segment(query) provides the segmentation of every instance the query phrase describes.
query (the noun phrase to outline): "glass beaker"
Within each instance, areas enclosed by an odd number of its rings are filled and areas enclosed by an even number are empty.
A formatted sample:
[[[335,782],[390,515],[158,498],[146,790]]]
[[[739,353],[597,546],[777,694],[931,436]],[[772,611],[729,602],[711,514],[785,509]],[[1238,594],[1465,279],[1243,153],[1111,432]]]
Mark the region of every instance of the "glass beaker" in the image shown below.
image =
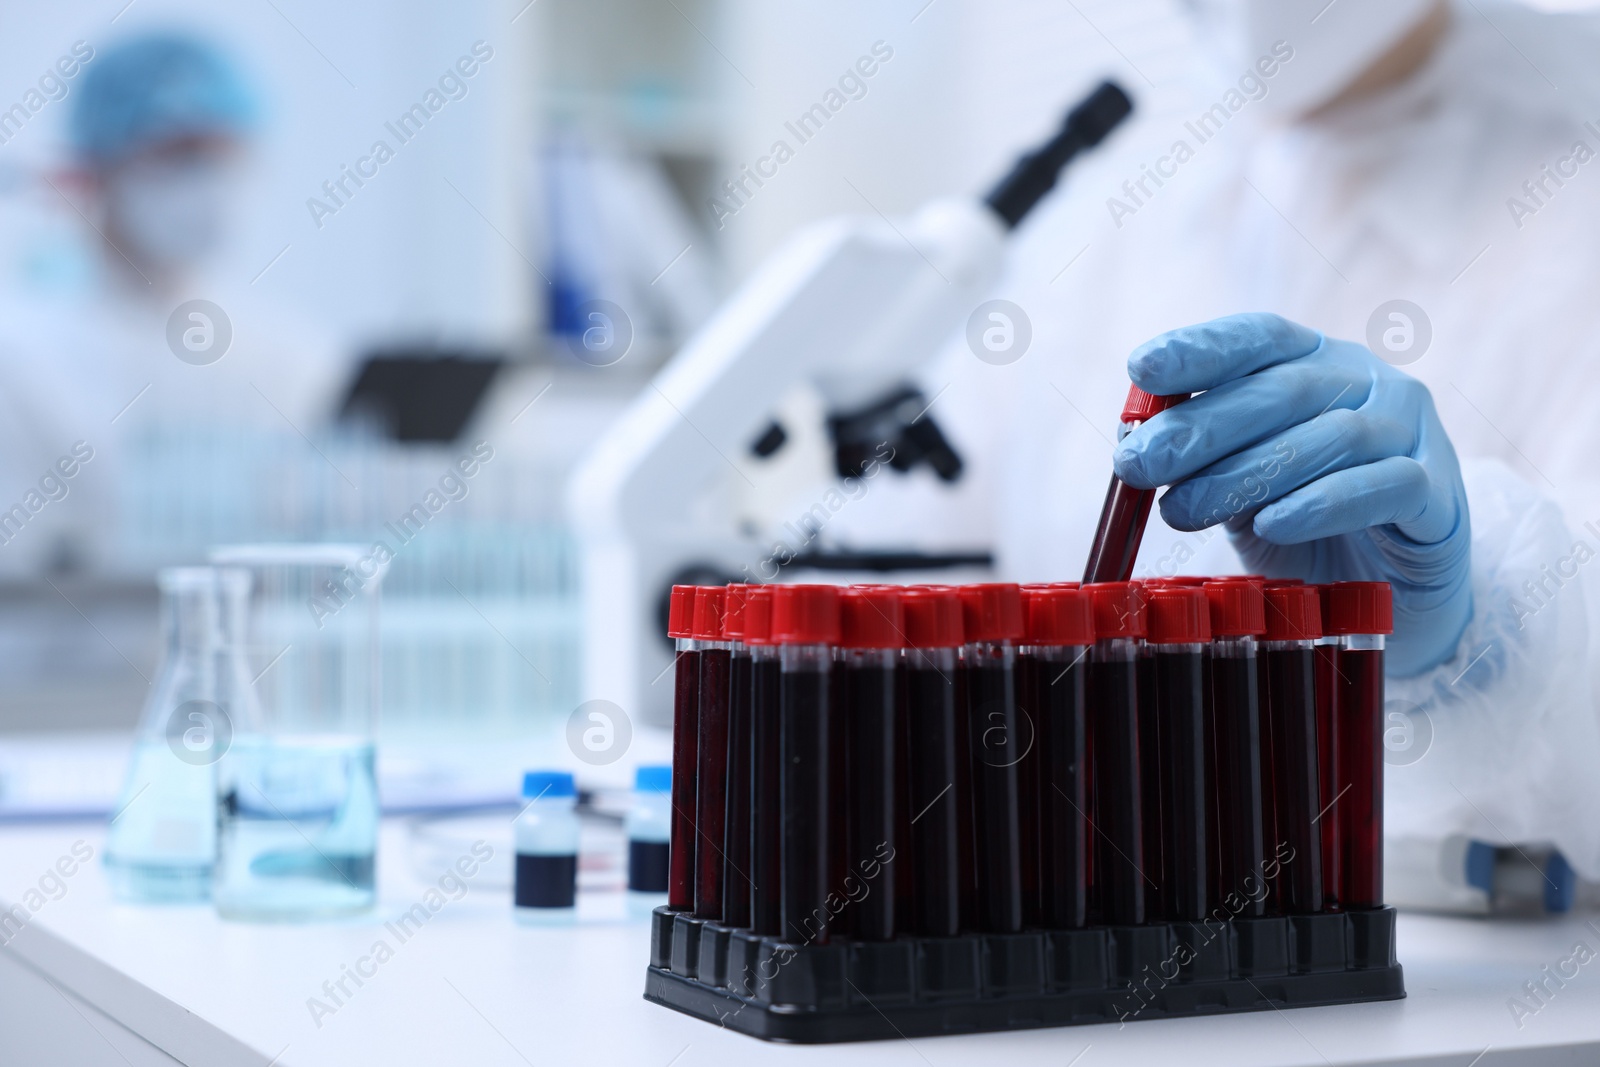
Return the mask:
[[[229,748],[233,720],[251,698],[248,676],[242,674],[236,625],[248,588],[248,575],[241,571],[189,566],[164,570],[157,576],[161,599],[162,662],[140,719],[126,781],[108,828],[104,863],[114,895],[127,901],[172,902],[203,900],[209,895],[217,848],[216,762]]]
[[[379,590],[388,559],[354,545],[279,545],[233,546],[212,552],[214,562],[249,572],[252,588],[243,651],[255,692],[252,718],[234,723],[233,744],[218,765],[219,847],[212,893],[223,918],[290,922],[366,911],[375,902],[375,858],[380,811],[375,776],[375,725],[380,696]]]

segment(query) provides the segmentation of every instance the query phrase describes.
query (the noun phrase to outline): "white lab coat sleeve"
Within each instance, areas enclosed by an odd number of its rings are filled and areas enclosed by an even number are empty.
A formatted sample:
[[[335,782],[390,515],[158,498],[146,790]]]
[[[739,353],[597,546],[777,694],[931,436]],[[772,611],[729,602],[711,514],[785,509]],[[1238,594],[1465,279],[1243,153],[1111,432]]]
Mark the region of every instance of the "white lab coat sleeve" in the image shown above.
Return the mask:
[[[1472,518],[1473,617],[1452,659],[1420,677],[1388,680],[1386,712],[1386,835],[1437,840],[1456,832],[1494,844],[1549,843],[1560,849],[1583,877],[1600,878],[1600,722],[1591,670],[1583,581],[1600,575],[1600,538],[1570,529],[1558,505],[1497,459],[1462,463]]]

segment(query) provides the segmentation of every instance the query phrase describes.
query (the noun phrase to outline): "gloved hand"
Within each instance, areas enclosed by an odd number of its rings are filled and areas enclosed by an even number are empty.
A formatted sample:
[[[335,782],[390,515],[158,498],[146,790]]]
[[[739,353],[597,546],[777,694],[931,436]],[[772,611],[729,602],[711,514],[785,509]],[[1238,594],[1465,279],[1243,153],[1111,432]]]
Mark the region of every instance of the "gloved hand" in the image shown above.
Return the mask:
[[[1380,360],[1358,343],[1336,340],[1271,314],[1243,314],[1165,333],[1135,350],[1128,363],[1132,382],[1155,395],[1205,391],[1151,418],[1126,436],[1114,453],[1115,472],[1136,489],[1171,485],[1159,502],[1164,519],[1175,529],[1193,531],[1223,523],[1250,571],[1320,583],[1342,580],[1390,581],[1394,590],[1395,630],[1386,659],[1390,674],[1419,674],[1451,657],[1472,614],[1469,511],[1457,459],[1425,385]]]

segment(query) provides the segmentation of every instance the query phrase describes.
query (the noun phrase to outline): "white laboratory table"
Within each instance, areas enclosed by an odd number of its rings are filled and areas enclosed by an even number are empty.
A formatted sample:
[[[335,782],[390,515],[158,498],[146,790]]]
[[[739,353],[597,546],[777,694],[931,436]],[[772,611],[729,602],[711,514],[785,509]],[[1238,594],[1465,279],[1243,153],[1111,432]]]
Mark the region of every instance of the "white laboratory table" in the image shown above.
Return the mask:
[[[1600,923],[1578,918],[1520,923],[1402,915],[1398,941],[1410,996],[1399,1002],[965,1036],[814,1047],[769,1045],[645,1002],[641,997],[647,953],[647,922],[626,917],[620,893],[585,893],[579,923],[559,929],[514,926],[505,890],[485,882],[444,905],[402,944],[384,924],[422,900],[430,885],[411,869],[405,826],[389,820],[382,831],[379,908],[361,921],[283,926],[222,923],[207,906],[137,907],[112,903],[98,860],[102,828],[95,823],[0,826],[0,900],[8,906],[44,881],[51,895],[18,931],[0,930],[0,1064],[24,1067],[187,1064],[193,1067],[614,1064],[653,1067],[764,1063],[933,1067],[979,1062],[1084,1067],[1117,1064],[1251,1065],[1416,1064],[1463,1067],[1600,1063],[1600,955],[1577,969],[1538,1004],[1523,988],[1557,970],[1579,942],[1600,953]],[[394,948],[391,959],[361,965],[369,974],[335,1005],[324,989],[367,955],[380,937]],[[77,841],[98,857],[58,883],[46,876]],[[1516,1019],[1507,1003],[1515,996],[1539,1011]],[[315,996],[334,1009],[315,1018],[307,1002]]]

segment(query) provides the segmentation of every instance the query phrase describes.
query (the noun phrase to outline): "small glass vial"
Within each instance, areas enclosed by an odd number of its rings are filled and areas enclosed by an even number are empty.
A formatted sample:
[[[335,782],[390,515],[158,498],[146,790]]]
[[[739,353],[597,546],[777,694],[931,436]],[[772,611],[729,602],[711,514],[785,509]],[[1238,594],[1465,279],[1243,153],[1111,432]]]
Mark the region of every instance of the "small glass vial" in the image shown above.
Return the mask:
[[[576,811],[576,792],[573,777],[569,772],[531,771],[524,775],[523,796],[529,801],[514,822],[515,869],[514,898],[516,920],[528,924],[559,924],[574,922],[576,911],[576,878],[580,823]]]
[[[654,908],[667,902],[671,819],[671,767],[664,765],[640,766],[636,771],[632,804],[625,818],[625,829],[628,845],[628,901],[630,913],[648,915]]]

